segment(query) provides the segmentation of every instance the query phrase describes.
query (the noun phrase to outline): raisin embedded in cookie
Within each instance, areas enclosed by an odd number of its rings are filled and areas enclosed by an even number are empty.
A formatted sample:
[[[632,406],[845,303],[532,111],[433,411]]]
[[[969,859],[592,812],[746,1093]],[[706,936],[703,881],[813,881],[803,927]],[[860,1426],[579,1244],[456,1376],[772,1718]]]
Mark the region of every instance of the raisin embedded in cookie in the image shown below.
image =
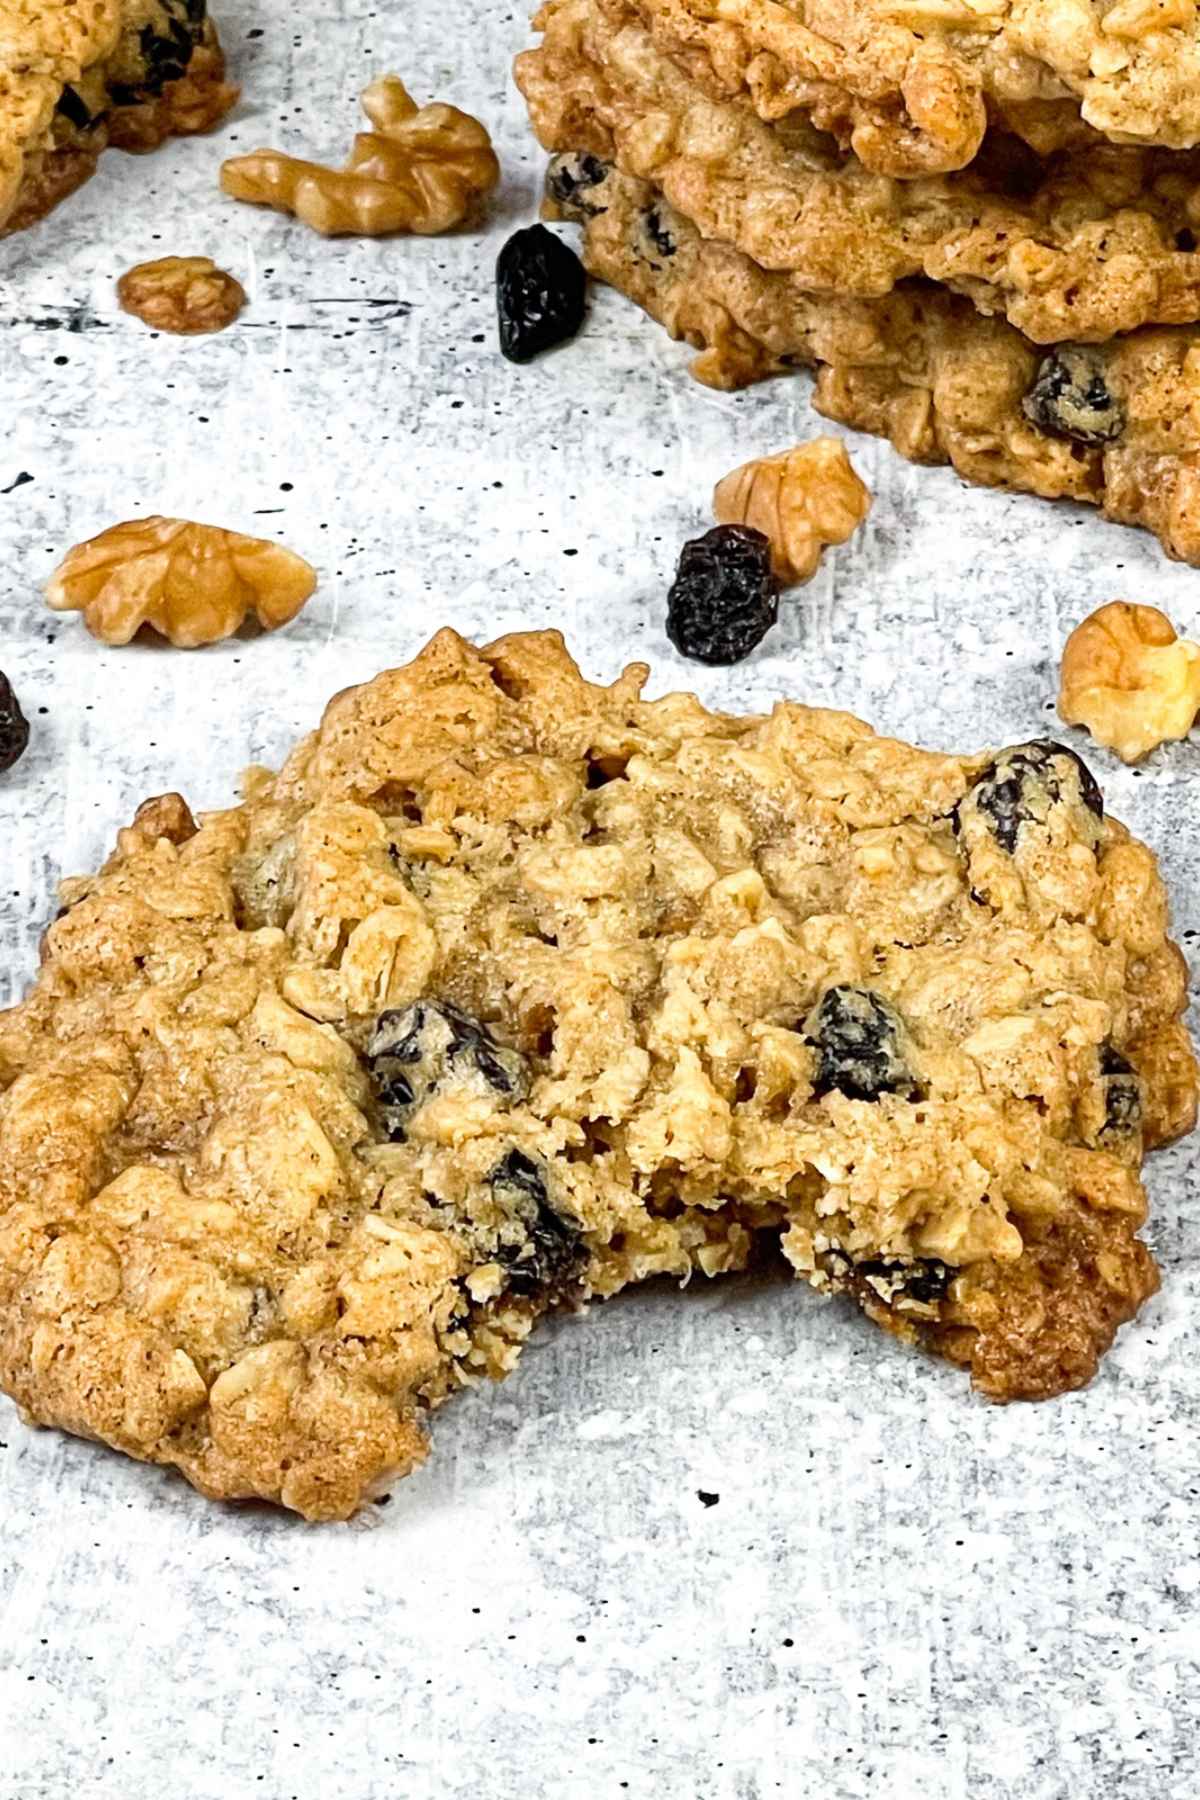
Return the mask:
[[[906,458],[921,463],[950,463],[966,480],[1095,505],[1110,519],[1151,529],[1170,556],[1200,565],[1200,327],[1145,328],[1103,344],[1039,349],[1001,319],[982,317],[968,300],[922,281],[902,284],[878,300],[806,294],[788,275],[769,272],[726,243],[704,239],[652,184],[620,174],[612,165],[586,187],[585,204],[560,194],[552,170],[546,214],[583,223],[585,264],[700,351],[692,373],[705,384],[730,389],[807,366],[816,372],[815,407],[829,419],[886,437]],[[664,234],[672,246],[668,257],[657,248]]]
[[[701,71],[652,37],[633,0],[552,0],[537,14],[542,43],[517,58],[516,72],[539,140],[547,150],[615,161],[624,172],[651,182],[703,237],[728,243],[765,269],[786,275],[805,293],[880,297],[902,280],[924,276],[970,298],[984,313],[1004,316],[1036,343],[1102,341],[1145,324],[1179,324],[1200,319],[1200,258],[1195,253],[1191,197],[1200,181],[1200,154],[1094,143],[1041,164],[1028,147],[1000,130],[990,134],[966,169],[895,180],[871,170],[798,114],[771,126],[742,103],[713,94]],[[560,204],[586,206],[596,195],[557,165]]]
[[[93,173],[100,152],[110,144],[133,151],[153,149],[168,136],[207,130],[221,118],[237,98],[237,89],[225,82],[223,60],[215,29],[206,16],[206,0],[78,0],[70,6],[29,4],[29,0],[0,0],[0,235],[26,227],[49,211]]]
[[[1185,982],[1153,856],[1112,819],[1080,758],[1049,740],[972,757],[934,754],[881,738],[848,715],[782,703],[766,718],[714,715],[687,694],[642,701],[643,665],[604,688],[584,681],[556,633],[516,635],[480,651],[443,631],[412,664],[338,696],[277,775],[253,771],[242,806],[195,820],[177,795],[145,804],[98,875],[67,881],[34,988],[0,1024],[0,1383],[29,1415],[176,1468],[213,1497],[265,1496],[313,1518],[342,1517],[425,1454],[425,1415],[459,1387],[510,1371],[538,1316],[655,1276],[742,1268],[758,1241],[776,1244],[816,1288],[846,1294],[888,1330],[958,1361],[993,1398],[1047,1396],[1083,1382],[1158,1279],[1143,1243],[1142,1154],[1191,1125],[1197,1072],[1181,1021]]]

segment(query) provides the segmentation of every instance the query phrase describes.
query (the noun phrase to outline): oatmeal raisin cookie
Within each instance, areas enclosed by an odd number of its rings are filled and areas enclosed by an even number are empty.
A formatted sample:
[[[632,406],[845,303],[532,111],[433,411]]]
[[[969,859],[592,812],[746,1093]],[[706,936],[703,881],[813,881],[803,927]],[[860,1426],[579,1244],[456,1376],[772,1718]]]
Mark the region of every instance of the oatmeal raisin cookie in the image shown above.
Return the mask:
[[[807,293],[879,297],[907,278],[924,276],[970,297],[982,312],[1004,316],[1034,342],[1103,340],[1148,323],[1189,323],[1200,317],[1200,155],[1099,145],[1042,164],[1022,142],[1001,132],[990,135],[967,170],[903,181],[869,171],[800,113],[768,126],[746,104],[713,99],[656,45],[629,0],[551,0],[541,11],[542,44],[517,59],[516,71],[539,139],[547,151],[585,151],[655,185],[704,237],[726,242]]]
[[[215,29],[206,16],[206,0],[77,0],[71,5],[44,5],[38,0],[0,0],[0,236],[34,223],[89,177],[107,144],[135,151],[153,149],[168,136],[208,130],[228,111],[238,92],[224,80],[224,65]]]
[[[734,388],[805,366],[816,371],[816,409],[838,422],[888,438],[910,461],[951,464],[965,480],[1097,505],[1106,517],[1152,530],[1172,557],[1200,564],[1200,331],[1192,327],[1145,329],[1108,343],[1039,349],[1003,321],[981,317],[966,300],[926,283],[908,283],[874,301],[812,296],[723,243],[708,241],[649,184],[622,176],[592,155],[555,158],[548,177],[548,216],[583,221],[585,264],[702,352],[692,367],[696,379],[719,388]]]
[[[1200,144],[1200,20],[1193,0],[944,0],[635,0],[661,43],[687,60],[719,95],[745,97],[765,119],[781,119],[802,108],[824,130],[834,133],[868,166],[886,174],[910,176],[962,168],[975,156],[990,117],[1019,132],[1042,154],[1085,139],[1187,148]]]
[[[714,1274],[744,1266],[756,1241],[778,1242],[800,1276],[850,1296],[887,1330],[951,1357],[993,1398],[1046,1396],[1088,1380],[1113,1334],[1157,1285],[1143,1242],[1142,1153],[1192,1124],[1197,1071],[1180,1021],[1186,981],[1152,854],[1111,819],[1083,762],[1052,742],[969,756],[935,754],[878,737],[852,716],[782,702],[765,718],[715,715],[684,693],[646,701],[640,664],[606,688],[584,681],[556,633],[515,635],[479,651],[443,630],[413,663],[336,697],[278,774],[251,770],[242,805],[195,819],[178,795],[146,803],[99,874],[68,881],[33,990],[0,1024],[0,1382],[28,1415],[178,1469],[210,1496],[264,1496],[316,1519],[341,1517],[424,1456],[426,1415],[458,1388],[511,1369],[538,1315],[656,1275]]]

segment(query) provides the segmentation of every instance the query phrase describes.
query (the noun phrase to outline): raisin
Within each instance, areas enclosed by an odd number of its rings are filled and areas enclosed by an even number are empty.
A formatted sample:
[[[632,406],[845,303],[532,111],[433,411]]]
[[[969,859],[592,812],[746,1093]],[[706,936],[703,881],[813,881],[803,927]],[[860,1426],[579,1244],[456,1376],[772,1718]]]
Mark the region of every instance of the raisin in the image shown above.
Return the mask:
[[[1124,1136],[1140,1130],[1142,1116],[1142,1100],[1141,1085],[1136,1072],[1127,1059],[1110,1044],[1104,1044],[1099,1053],[1100,1074],[1104,1091],[1105,1117],[1100,1136]]]
[[[989,131],[972,164],[972,176],[978,175],[986,192],[1001,194],[1012,200],[1029,201],[1037,194],[1047,177],[1047,165],[1025,141],[997,128]]]
[[[575,251],[539,223],[514,234],[502,248],[496,265],[496,286],[501,352],[511,362],[523,363],[576,335],[582,323],[585,309],[586,273]]]
[[[0,773],[9,770],[22,756],[28,744],[30,732],[29,726],[7,676],[0,672]]]
[[[1022,403],[1026,418],[1046,434],[1088,445],[1099,445],[1113,441],[1123,433],[1126,421],[1124,409],[1108,388],[1103,357],[1097,349],[1085,346],[1061,345],[1042,360],[1033,383]]]
[[[403,1142],[412,1113],[449,1081],[483,1084],[512,1101],[523,1098],[529,1082],[525,1061],[519,1052],[499,1045],[485,1027],[448,1002],[421,1001],[380,1014],[367,1048],[366,1058],[386,1134],[390,1141]]]
[[[677,250],[676,242],[670,232],[663,223],[659,210],[655,207],[650,207],[643,216],[642,224],[645,235],[656,251],[665,259],[673,258]]]
[[[903,1053],[903,1027],[898,1014],[881,996],[869,990],[843,985],[828,989],[806,1021],[803,1030],[818,1052],[814,1091],[818,1097],[835,1090],[855,1099],[874,1100],[886,1092],[916,1099],[920,1091]]]
[[[567,153],[554,156],[548,166],[545,181],[545,194],[561,211],[565,218],[581,223],[608,210],[589,197],[589,191],[603,184],[610,171],[610,166],[589,153]]]
[[[206,8],[201,0],[160,0],[161,10],[167,15],[160,24],[146,23],[136,33],[136,48],[126,39],[116,57],[115,78],[109,81],[109,92],[114,103],[121,106],[132,106],[160,95],[167,84],[182,78],[204,33]]]
[[[761,640],[778,619],[777,582],[772,571],[770,543],[764,534],[747,527],[722,524],[684,545],[668,599],[666,628],[669,639],[684,656],[706,663],[724,665],[742,660]]]
[[[1103,795],[1085,762],[1072,750],[1051,740],[1037,740],[1002,751],[983,771],[976,782],[950,814],[955,834],[961,831],[961,809],[968,800],[988,818],[993,835],[1004,850],[1013,854],[1022,825],[1044,820],[1051,804],[1070,800],[1070,789],[1064,789],[1063,777],[1072,769],[1083,805],[1098,819],[1103,819]]]
[[[911,1261],[883,1258],[872,1258],[856,1262],[838,1245],[823,1252],[818,1261],[831,1289],[849,1295],[861,1304],[885,1305],[890,1308],[908,1302],[930,1307],[937,1306],[944,1299],[957,1270],[936,1259],[916,1259]]]
[[[921,1259],[912,1263],[874,1259],[856,1263],[853,1273],[865,1279],[872,1278],[888,1287],[888,1304],[898,1299],[906,1299],[925,1305],[935,1305],[944,1297],[954,1272],[940,1261]]]
[[[557,1211],[550,1202],[543,1165],[516,1148],[510,1150],[487,1178],[494,1195],[521,1230],[516,1243],[503,1239],[497,1249],[497,1259],[507,1268],[509,1290],[516,1295],[530,1297],[566,1287],[585,1259],[580,1226],[577,1219]]]
[[[88,131],[98,122],[78,92],[68,84],[63,87],[56,104],[56,110],[71,126],[80,131]]]

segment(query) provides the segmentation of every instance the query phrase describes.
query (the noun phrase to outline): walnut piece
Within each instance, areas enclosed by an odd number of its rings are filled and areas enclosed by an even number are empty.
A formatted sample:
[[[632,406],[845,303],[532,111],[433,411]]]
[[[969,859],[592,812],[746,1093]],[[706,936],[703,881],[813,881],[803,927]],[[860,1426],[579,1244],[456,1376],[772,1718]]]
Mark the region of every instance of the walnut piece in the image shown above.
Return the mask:
[[[145,799],[137,808],[131,829],[141,832],[151,842],[164,837],[177,846],[189,841],[199,829],[186,802],[178,792],[172,791]]]
[[[169,256],[134,266],[120,277],[116,288],[121,309],[138,317],[154,329],[182,336],[221,331],[236,318],[247,298],[244,289],[233,276],[218,268],[209,258]]]
[[[179,647],[191,648],[221,640],[236,631],[251,610],[266,631],[290,622],[316,588],[316,573],[304,559],[279,545],[223,529],[159,515],[117,524],[72,549],[51,578],[46,591],[47,603],[55,611],[81,610],[90,633],[110,645],[126,645],[144,623]]]
[[[1156,608],[1119,601],[1101,606],[1072,631],[1062,653],[1058,710],[1066,723],[1084,726],[1099,743],[1111,748],[1126,762],[1135,762],[1163,741],[1187,737],[1200,707],[1200,645],[1178,637],[1169,619]]]
[[[500,169],[486,128],[475,119],[451,106],[437,103],[418,109],[398,77],[386,75],[365,88],[361,105],[374,130],[356,135],[348,164],[340,171],[265,148],[224,162],[221,172],[221,188],[232,197],[292,214],[322,234],[378,235],[396,232],[435,234],[451,230],[475,214],[482,198],[498,184]]]
[[[761,531],[770,541],[774,571],[782,585],[799,585],[813,579],[825,546],[844,543],[868,514],[872,495],[854,471],[842,440],[827,435],[785,452],[753,461],[725,476],[714,490],[714,512],[718,523],[744,525]]]

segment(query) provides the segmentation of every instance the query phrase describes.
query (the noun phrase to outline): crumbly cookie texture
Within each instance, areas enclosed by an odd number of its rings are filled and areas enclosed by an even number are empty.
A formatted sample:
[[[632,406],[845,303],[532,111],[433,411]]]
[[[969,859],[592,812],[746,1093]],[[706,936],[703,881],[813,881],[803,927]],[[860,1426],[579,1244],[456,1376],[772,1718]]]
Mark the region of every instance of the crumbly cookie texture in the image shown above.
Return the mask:
[[[1087,136],[1180,149],[1200,144],[1200,24],[1191,0],[887,0],[636,0],[661,42],[683,56],[723,95],[745,97],[764,119],[781,119],[802,108],[822,129],[836,134],[866,165],[884,173],[906,176],[962,168],[974,157],[990,117],[1001,119],[1044,154]]]
[[[397,76],[386,75],[368,85],[360,101],[373,130],[357,134],[345,168],[335,169],[264,148],[226,161],[221,169],[221,186],[230,197],[289,213],[324,235],[440,234],[478,216],[483,200],[499,182],[500,169],[486,128],[472,116],[441,102],[418,108]]]
[[[799,115],[769,127],[744,104],[715,100],[659,49],[628,0],[551,0],[539,15],[543,44],[517,59],[516,71],[540,142],[550,151],[587,151],[654,185],[706,237],[729,243],[769,270],[788,273],[804,292],[878,297],[906,278],[923,275],[970,297],[981,311],[1006,317],[1034,342],[1099,341],[1149,323],[1188,323],[1200,317],[1200,156],[1096,146],[1042,165],[1019,140],[994,134],[964,173],[898,181],[870,172]]]
[[[907,284],[876,302],[810,296],[725,244],[704,240],[658,191],[585,154],[553,159],[548,177],[547,215],[584,223],[584,260],[592,274],[609,282],[702,352],[691,370],[699,381],[729,389],[806,366],[816,371],[816,409],[839,423],[887,437],[904,456],[921,463],[950,463],[967,480],[1096,505],[1106,517],[1152,530],[1172,557],[1200,564],[1200,332],[1193,328],[1146,329],[1103,345],[1060,346],[1046,353],[1000,320],[981,317],[967,301],[923,283]]]
[[[1099,743],[1112,748],[1126,762],[1137,761],[1163,742],[1187,737],[1200,710],[1200,645],[1178,636],[1170,620],[1157,608],[1117,600],[1098,609],[1074,628],[1067,640],[1061,661],[1058,711],[1066,723],[1084,726]]]
[[[106,145],[138,152],[155,148],[169,136],[208,131],[234,104],[239,90],[224,80],[224,63],[215,29],[206,16],[206,0],[75,0],[69,5],[45,5],[36,0],[0,0],[0,236],[34,223],[89,177]]]
[[[644,665],[604,688],[584,681],[556,632],[513,636],[479,651],[445,630],[409,665],[339,695],[278,775],[252,769],[241,806],[194,820],[177,794],[146,803],[99,874],[67,882],[33,991],[0,1021],[0,1379],[28,1415],[178,1468],[208,1495],[273,1498],[311,1518],[341,1517],[424,1456],[426,1413],[460,1386],[509,1371],[538,1314],[651,1276],[737,1269],[765,1237],[816,1287],[848,1293],[881,1325],[963,1364],[993,1398],[1049,1395],[1087,1380],[1115,1331],[1157,1285],[1142,1223],[1141,1153],[1192,1124],[1197,1070],[1180,1020],[1186,981],[1152,854],[1109,817],[1083,763],[1052,743],[969,757],[933,754],[878,737],[851,716],[782,702],[766,718],[714,715],[687,694],[643,700]]]

